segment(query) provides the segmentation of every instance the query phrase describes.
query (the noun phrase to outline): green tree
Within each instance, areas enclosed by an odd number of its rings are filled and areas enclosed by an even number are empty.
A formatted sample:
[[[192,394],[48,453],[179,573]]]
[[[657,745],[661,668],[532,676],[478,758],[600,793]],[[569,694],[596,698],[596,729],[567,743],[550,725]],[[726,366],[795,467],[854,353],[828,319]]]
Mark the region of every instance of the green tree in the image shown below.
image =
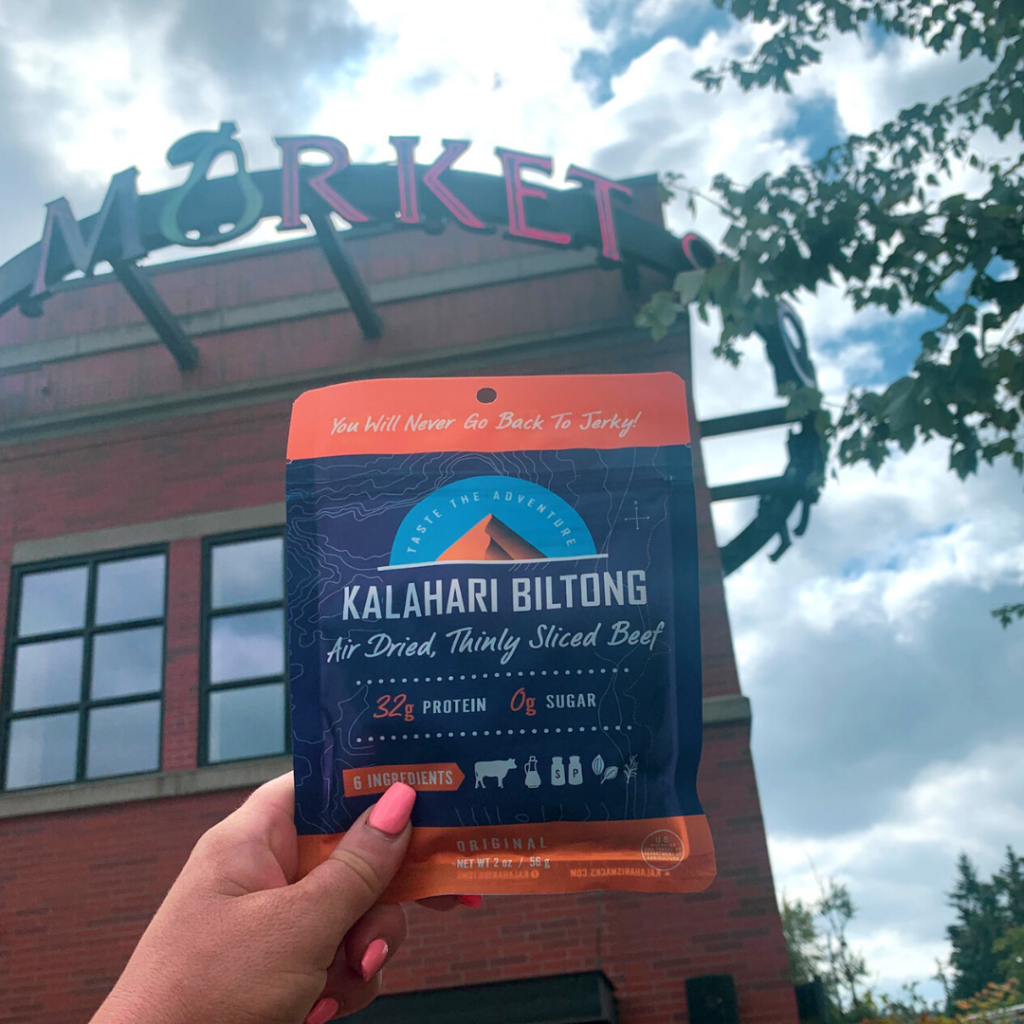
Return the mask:
[[[917,993],[915,985],[904,986],[905,996],[900,999],[882,998],[880,1006],[870,1005],[860,1024],[1007,1024],[1016,1018],[1007,1016],[1006,1010],[1020,1004],[1021,996],[1017,981],[1013,980],[1002,984],[990,983],[982,990],[968,999],[957,1001],[947,1014],[943,1014],[935,1004],[930,1003]]]
[[[1019,0],[714,0],[738,20],[757,24],[767,35],[750,57],[696,73],[708,90],[720,90],[730,81],[744,91],[768,86],[789,93],[794,76],[822,59],[821,44],[832,36],[871,30],[914,42],[939,54],[951,50],[981,70],[972,85],[934,102],[924,97],[866,136],[851,136],[820,158],[743,185],[718,174],[705,194],[672,178],[693,209],[697,200],[712,201],[729,222],[722,241],[723,258],[711,268],[680,274],[672,291],[656,295],[638,320],[660,334],[692,302],[705,322],[709,305],[720,308],[723,323],[715,353],[735,363],[740,359],[736,341],[773,316],[776,300],[831,283],[842,288],[858,310],[879,306],[892,314],[909,310],[929,313],[934,323],[920,335],[920,350],[910,372],[880,389],[854,388],[837,416],[824,409],[817,391],[789,393],[791,409],[819,408],[818,431],[836,449],[841,465],[864,461],[877,469],[896,449],[907,451],[920,441],[939,441],[948,447],[950,468],[962,479],[998,459],[1024,472],[1024,86],[1024,4]],[[969,194],[954,190],[953,173],[966,165],[981,184]],[[1024,602],[993,612],[1004,625],[1024,616]]]
[[[911,1022],[921,1024],[938,1019],[941,1011],[939,1004],[928,1000],[918,992],[919,983],[913,982],[902,986],[901,996],[892,996],[882,995],[877,1002],[869,995],[866,1001],[864,1015],[861,1021],[876,1020]]]
[[[1024,983],[1024,926],[1019,926],[1008,929],[993,945],[994,950],[1000,957],[998,968],[1008,980],[1012,979],[1019,983]]]
[[[873,1007],[869,994],[861,985],[867,974],[864,959],[851,948],[847,936],[847,928],[856,915],[856,909],[846,885],[831,879],[819,881],[820,897],[811,905],[797,899],[790,901],[784,893],[780,907],[780,914],[790,962],[791,974],[795,984],[805,984],[817,977],[822,978],[831,1019],[838,1021],[860,1021]]]
[[[976,869],[967,856],[963,853],[958,860],[956,881],[949,900],[957,915],[957,922],[946,929],[952,948],[950,966],[953,973],[952,1000],[966,999],[982,989],[988,982],[1002,980],[997,956],[992,947],[1002,931],[997,897],[993,883],[980,880]]]
[[[790,963],[791,974],[794,984],[806,984],[811,982],[816,975],[820,975],[823,964],[823,954],[815,918],[816,910],[799,899],[790,900],[783,892],[780,908],[781,923]]]
[[[862,1009],[867,992],[860,986],[868,974],[864,958],[852,949],[847,938],[847,927],[856,915],[856,909],[846,885],[829,878],[822,886],[822,895],[817,906],[818,914],[824,922],[823,935],[825,954],[828,965],[827,983],[831,988],[834,1001],[850,1019],[859,1020],[863,1015]]]
[[[950,963],[953,976],[950,991],[951,1003],[970,998],[991,983],[1003,983],[1011,979],[1022,980],[1024,960],[1024,859],[1008,848],[1003,866],[988,882],[981,879],[975,867],[966,855],[959,857],[956,880],[949,900],[956,912],[957,921],[946,929],[952,948]]]

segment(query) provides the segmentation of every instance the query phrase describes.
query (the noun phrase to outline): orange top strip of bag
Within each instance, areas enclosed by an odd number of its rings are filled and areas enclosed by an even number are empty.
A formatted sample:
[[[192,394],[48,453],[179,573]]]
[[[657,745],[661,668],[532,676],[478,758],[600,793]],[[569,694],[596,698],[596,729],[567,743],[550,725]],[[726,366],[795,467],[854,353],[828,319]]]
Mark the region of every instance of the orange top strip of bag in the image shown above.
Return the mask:
[[[690,443],[685,383],[671,372],[637,374],[439,378],[401,378],[354,381],[307,392],[294,402],[287,452],[289,460],[356,454],[462,451],[487,452],[589,448],[649,447]]]

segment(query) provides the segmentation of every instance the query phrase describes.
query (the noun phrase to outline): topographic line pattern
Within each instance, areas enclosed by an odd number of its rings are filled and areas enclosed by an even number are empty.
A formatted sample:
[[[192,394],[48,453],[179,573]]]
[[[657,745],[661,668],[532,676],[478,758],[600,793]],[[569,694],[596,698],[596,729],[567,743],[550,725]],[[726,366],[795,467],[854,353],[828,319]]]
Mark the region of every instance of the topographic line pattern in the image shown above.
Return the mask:
[[[701,812],[695,789],[701,739],[699,622],[693,484],[688,446],[603,450],[472,452],[348,456],[292,461],[287,476],[287,563],[289,667],[297,794],[296,821],[301,834],[332,833],[345,829],[377,795],[344,794],[343,771],[382,765],[456,764],[466,778],[456,790],[421,792],[413,824],[448,827],[647,818]],[[452,530],[453,516],[471,527],[484,512],[501,517],[502,502],[524,508],[529,483],[557,495],[537,513],[537,528],[519,511],[520,536],[542,550],[564,501],[583,520],[599,558],[394,565],[391,551],[404,521],[422,516],[425,547],[433,530]],[[502,478],[493,490],[447,504],[431,497],[447,485],[474,478]],[[441,607],[426,604],[430,593],[443,594]],[[492,648],[471,646],[491,637]],[[478,603],[466,603],[474,585]]]

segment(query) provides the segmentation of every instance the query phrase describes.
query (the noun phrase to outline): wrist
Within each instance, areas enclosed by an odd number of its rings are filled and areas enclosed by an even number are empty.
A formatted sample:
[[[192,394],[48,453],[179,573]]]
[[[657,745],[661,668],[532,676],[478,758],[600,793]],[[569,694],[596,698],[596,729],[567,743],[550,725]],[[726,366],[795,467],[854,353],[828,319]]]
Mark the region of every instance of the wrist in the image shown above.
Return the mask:
[[[194,1017],[189,1015],[179,997],[159,991],[157,984],[141,985],[133,984],[126,972],[119,980],[91,1019],[90,1024],[194,1024]]]

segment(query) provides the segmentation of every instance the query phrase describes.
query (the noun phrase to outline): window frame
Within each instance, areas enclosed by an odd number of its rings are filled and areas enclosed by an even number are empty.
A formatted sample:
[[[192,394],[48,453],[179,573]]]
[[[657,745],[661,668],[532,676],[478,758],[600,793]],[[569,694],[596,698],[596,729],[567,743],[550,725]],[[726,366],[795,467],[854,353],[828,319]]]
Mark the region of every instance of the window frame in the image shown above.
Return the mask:
[[[285,536],[284,524],[204,537],[202,543],[199,655],[199,693],[197,763],[201,767],[205,767],[286,756],[292,753],[289,674]],[[211,694],[273,683],[283,683],[284,715],[284,745],[282,750],[269,754],[217,760],[209,758],[209,727]],[[279,609],[283,612],[284,628],[283,635],[284,659],[283,672],[279,674],[215,683],[210,682],[211,621],[219,616]],[[282,542],[282,595],[280,600],[256,602],[213,609],[212,604],[213,567],[212,560],[213,549],[218,546],[243,543],[268,538],[280,538]]]
[[[12,793],[79,784],[101,783],[117,778],[154,774],[162,771],[163,739],[165,711],[170,560],[169,544],[163,543],[123,549],[104,551],[12,566],[5,629],[0,701],[0,793]],[[89,714],[92,709],[152,701],[155,697],[159,703],[158,736],[156,767],[90,778],[86,775],[89,732]],[[73,712],[78,714],[75,777],[69,780],[8,789],[7,782],[11,722]],[[161,629],[160,686],[157,691],[95,699],[91,697],[93,669],[93,640],[95,636],[156,626]],[[80,637],[83,641],[80,690],[78,701],[14,711],[13,707],[16,654],[20,646]],[[163,616],[96,625],[95,618],[99,566],[105,563],[148,557],[161,554],[164,559]],[[87,566],[85,619],[82,628],[52,631],[19,638],[18,631],[25,577],[39,573]]]

